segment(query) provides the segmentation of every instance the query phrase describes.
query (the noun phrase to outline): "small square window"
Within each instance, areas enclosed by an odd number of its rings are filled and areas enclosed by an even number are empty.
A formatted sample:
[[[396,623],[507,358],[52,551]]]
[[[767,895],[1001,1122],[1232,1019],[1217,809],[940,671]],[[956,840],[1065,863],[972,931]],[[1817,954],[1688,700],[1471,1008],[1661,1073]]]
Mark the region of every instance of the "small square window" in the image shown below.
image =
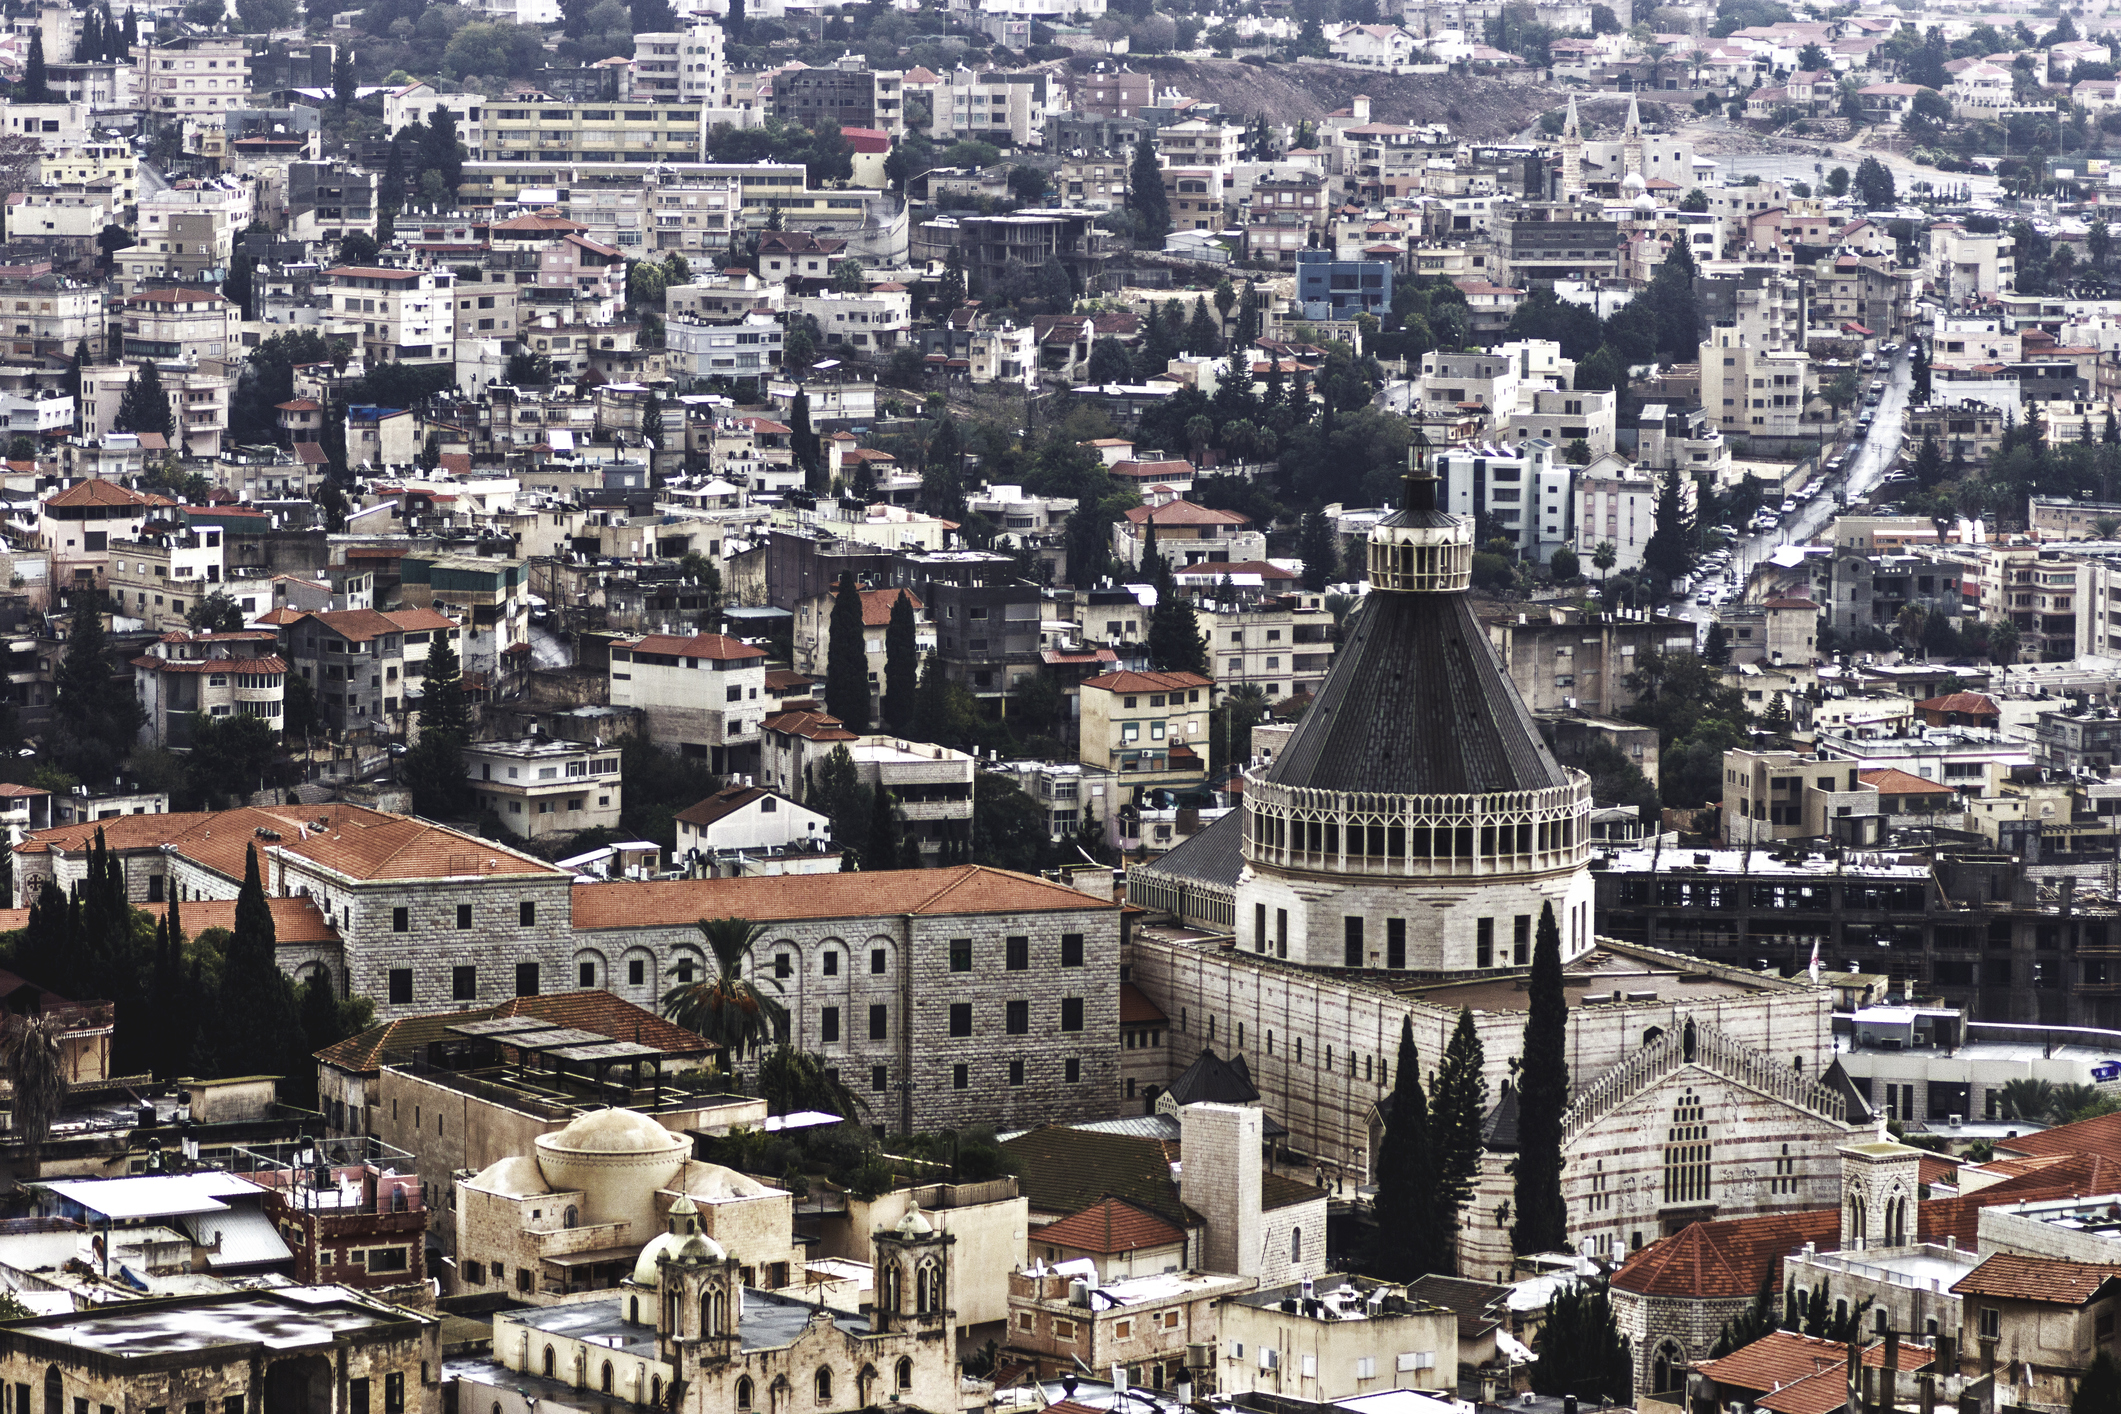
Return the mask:
[[[452,1000],[461,1001],[477,1000],[476,967],[469,965],[459,965],[452,968]]]
[[[972,1036],[972,1005],[968,1003],[951,1003],[949,1013],[949,1035],[954,1038],[968,1038]]]
[[[394,1005],[405,1005],[413,1002],[413,971],[409,968],[394,968],[389,971],[388,982],[389,1002]]]
[[[456,927],[460,930],[470,930],[473,926],[473,906],[469,904],[458,904],[456,911]]]
[[[535,927],[536,917],[536,903],[528,900],[519,902],[519,927]]]
[[[954,938],[949,940],[949,970],[953,973],[972,971],[972,940],[968,938]]]

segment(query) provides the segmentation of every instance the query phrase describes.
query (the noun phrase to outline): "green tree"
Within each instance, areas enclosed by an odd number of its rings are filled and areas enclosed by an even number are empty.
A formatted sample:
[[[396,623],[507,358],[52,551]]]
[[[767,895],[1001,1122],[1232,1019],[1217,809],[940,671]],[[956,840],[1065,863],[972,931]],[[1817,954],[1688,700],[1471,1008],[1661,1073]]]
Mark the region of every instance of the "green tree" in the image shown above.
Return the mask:
[[[1629,1343],[1618,1331],[1605,1285],[1579,1280],[1557,1290],[1548,1302],[1536,1360],[1529,1371],[1529,1382],[1536,1393],[1552,1396],[1575,1394],[1579,1400],[1596,1400],[1626,1405],[1632,1400],[1632,1362]]]
[[[798,1050],[784,1043],[768,1051],[759,1062],[757,1095],[766,1101],[770,1114],[779,1115],[806,1112],[827,1112],[852,1120],[865,1119],[869,1112],[866,1099],[838,1078],[839,1070],[817,1054]]]
[[[2111,1352],[2103,1347],[2098,1349],[2091,1363],[2080,1380],[2071,1401],[2070,1414],[2121,1414],[2121,1373]]]
[[[1339,561],[1337,536],[1332,524],[1321,511],[1311,511],[1304,515],[1299,525],[1298,552],[1303,564],[1302,584],[1305,589],[1316,592],[1324,590]]]
[[[857,734],[868,732],[870,709],[861,592],[851,571],[841,574],[830,615],[826,683],[827,710]]]
[[[765,928],[739,917],[699,919],[696,925],[715,964],[706,977],[679,983],[665,992],[660,1002],[661,1013],[676,1024],[726,1048],[732,1061],[739,1063],[751,1052],[787,1036],[788,1014],[785,1005],[759,985],[747,966],[754,948],[765,936]]]
[[[1431,1094],[1430,1145],[1437,1171],[1436,1200],[1440,1210],[1453,1213],[1449,1226],[1454,1235],[1462,1212],[1475,1196],[1484,1148],[1483,1129],[1487,1111],[1488,1090],[1484,1074],[1484,1050],[1471,1011],[1463,1009],[1435,1075]]]
[[[1773,1307],[1773,1288],[1770,1280],[1765,1276],[1750,1308],[1724,1324],[1711,1351],[1711,1358],[1718,1358],[1744,1348],[1778,1328]]]
[[[1684,489],[1678,469],[1666,473],[1655,512],[1655,528],[1644,548],[1644,566],[1657,582],[1660,593],[1669,592],[1670,582],[1682,579],[1691,571],[1696,558],[1697,534],[1693,513],[1685,502]]]
[[[1513,1248],[1521,1255],[1564,1250],[1567,1242],[1567,1214],[1561,1191],[1562,1121],[1567,1107],[1568,1079],[1566,1036],[1568,1017],[1563,985],[1560,932],[1551,903],[1545,903],[1537,926],[1528,989],[1528,1006],[1518,1078],[1518,1145],[1514,1168]]]
[[[895,597],[885,637],[886,662],[884,676],[883,715],[890,730],[902,737],[913,737],[916,727],[919,660],[916,622],[912,596],[903,591]]]
[[[1580,560],[1575,550],[1564,544],[1556,550],[1549,564],[1549,570],[1555,582],[1559,584],[1571,583],[1581,577]]]
[[[1720,667],[1729,664],[1731,651],[1726,630],[1721,622],[1717,621],[1710,624],[1701,654],[1702,659],[1706,662]]]
[[[185,761],[190,792],[202,808],[217,809],[229,800],[242,803],[252,791],[262,788],[276,748],[275,731],[265,719],[239,712],[221,719],[195,713],[191,719],[191,749]]]
[[[301,1032],[292,983],[277,960],[275,923],[262,886],[256,847],[246,844],[245,877],[237,899],[233,929],[226,949],[214,1010],[222,1018],[241,1018],[241,1024],[214,1028],[222,1068],[215,1073],[230,1075],[287,1074],[298,1055]]]
[[[862,868],[866,873],[899,869],[903,855],[900,823],[889,791],[880,784],[871,791],[872,812],[862,854]]]
[[[41,1151],[69,1091],[61,1051],[61,1022],[56,1016],[40,1014],[10,1015],[0,1027],[0,1052],[4,1052],[5,1069],[12,1091],[12,1133],[22,1148],[30,1175],[38,1174]],[[41,55],[41,45],[32,52]]]
[[[1170,228],[1170,212],[1154,142],[1145,134],[1135,145],[1129,180],[1129,205],[1135,217],[1136,244],[1160,249]]]
[[[332,85],[334,98],[342,113],[349,108],[356,96],[356,79],[353,55],[350,47],[341,45],[336,48],[332,66]]]
[[[437,630],[430,641],[419,704],[419,740],[401,759],[401,778],[411,787],[416,814],[437,818],[458,815],[470,807],[470,788],[462,752],[471,735],[471,711],[463,691],[458,657],[448,644],[446,631]]]
[[[1023,873],[1036,873],[1044,863],[1049,846],[1045,810],[1023,791],[1012,777],[983,770],[975,775],[970,862]]]
[[[41,29],[33,28],[31,32],[30,50],[26,63],[23,90],[23,101],[32,104],[42,104],[54,101],[48,80],[48,71]]]
[[[1826,176],[1826,190],[1829,196],[1839,198],[1847,194],[1850,183],[1850,175],[1845,167],[1836,166]]]
[[[159,434],[168,440],[174,433],[174,420],[158,369],[153,360],[144,360],[136,366],[123,389],[120,404],[112,425],[115,431]]]
[[[1866,209],[1874,210],[1892,207],[1896,202],[1896,187],[1891,171],[1875,157],[1866,156],[1860,163],[1854,177],[1853,186],[1858,202]]]
[[[1455,1226],[1438,1196],[1439,1167],[1432,1143],[1430,1114],[1420,1078],[1420,1067],[1410,1016],[1403,1016],[1396,1063],[1396,1076],[1378,1154],[1378,1191],[1375,1202],[1378,1237],[1377,1269],[1390,1281],[1409,1282],[1428,1273],[1454,1273]]]
[[[100,591],[89,585],[72,590],[72,610],[66,640],[66,656],[55,673],[55,710],[51,727],[51,761],[80,780],[104,780],[116,775],[122,762],[130,755],[144,717],[136,694],[114,681],[115,672],[104,624],[105,603]]]

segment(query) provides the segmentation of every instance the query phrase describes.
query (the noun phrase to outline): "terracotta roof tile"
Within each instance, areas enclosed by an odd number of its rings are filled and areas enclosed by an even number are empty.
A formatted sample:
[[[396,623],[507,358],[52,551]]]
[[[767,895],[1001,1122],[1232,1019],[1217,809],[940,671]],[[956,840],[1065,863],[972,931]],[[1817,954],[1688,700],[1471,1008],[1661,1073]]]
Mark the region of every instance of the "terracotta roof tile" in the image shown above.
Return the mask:
[[[1728,1355],[1696,1367],[1719,1385],[1757,1392],[1772,1391],[1826,1371],[1847,1372],[1848,1346],[1842,1342],[1777,1330]],[[1896,1368],[1902,1371],[1917,1370],[1930,1363],[1931,1355],[1927,1349],[1910,1343],[1901,1346]],[[1875,1367],[1883,1367],[1885,1347],[1882,1342],[1864,1349],[1862,1363]]]
[[[1953,1293],[2080,1307],[2096,1298],[2121,1276],[2121,1265],[2093,1264],[1999,1252],[1988,1257],[1951,1287]]]
[[[722,634],[703,633],[687,637],[668,635],[648,635],[636,640],[613,643],[613,647],[642,653],[722,661],[736,661],[765,658],[764,651]]]
[[[1840,1216],[1837,1208],[1817,1211],[1691,1224],[1677,1234],[1631,1254],[1611,1279],[1613,1285],[1643,1295],[1669,1295],[1701,1298],[1750,1297],[1772,1278],[1781,1257],[1811,1242],[1829,1247],[1838,1240]]]
[[[1188,672],[1147,673],[1127,671],[1118,671],[1087,679],[1080,685],[1116,692],[1166,692],[1211,686],[1210,680],[1200,675]]]
[[[455,628],[456,622],[431,609],[418,609],[387,611],[355,609],[313,612],[304,615],[352,642],[366,642],[387,634]]]
[[[939,916],[967,914],[1096,910],[1113,908],[1071,888],[1025,875],[972,864],[943,869],[917,869],[867,873],[584,884],[571,890],[573,927],[577,930],[687,926],[704,917],[738,916],[762,922],[804,919],[856,918],[880,914]]]
[[[1119,995],[1120,1019],[1122,1025],[1142,1025],[1168,1021],[1167,1015],[1144,993],[1130,981],[1121,983]]]
[[[1031,1240],[1080,1252],[1112,1255],[1144,1249],[1182,1244],[1185,1240],[1183,1231],[1149,1211],[1121,1199],[1109,1197],[1059,1221],[1031,1231]]]
[[[318,1060],[350,1073],[374,1072],[389,1053],[411,1051],[445,1037],[449,1026],[495,1017],[528,1016],[622,1040],[635,1041],[676,1054],[692,1054],[715,1049],[711,1042],[607,991],[597,989],[517,998],[489,1007],[401,1018],[377,1026],[315,1053]],[[184,915],[189,929],[189,904]]]
[[[1924,700],[1914,704],[1917,710],[1958,713],[1988,716],[2000,716],[2000,712],[1993,700],[1984,694],[1972,692],[1958,692],[1943,696]]]
[[[166,498],[136,491],[114,482],[98,478],[90,478],[74,484],[48,498],[44,504],[53,507],[100,506],[165,506],[175,504]]]
[[[902,589],[860,590],[863,622],[865,627],[877,627],[888,626],[897,599],[901,594],[911,601],[916,617],[923,606],[922,601],[909,590]]]
[[[1859,778],[1884,795],[1923,795],[1950,794],[1952,788],[1894,768],[1859,771]]]

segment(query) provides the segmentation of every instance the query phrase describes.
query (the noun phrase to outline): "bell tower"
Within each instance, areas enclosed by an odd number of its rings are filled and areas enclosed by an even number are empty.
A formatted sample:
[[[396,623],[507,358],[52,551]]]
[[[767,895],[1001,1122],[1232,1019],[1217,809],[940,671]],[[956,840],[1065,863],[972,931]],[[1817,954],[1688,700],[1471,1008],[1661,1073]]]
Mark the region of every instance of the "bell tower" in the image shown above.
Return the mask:
[[[736,1350],[741,1304],[738,1262],[700,1230],[697,1207],[682,1193],[669,1211],[669,1227],[655,1254],[656,1325],[658,1356],[683,1372],[703,1364],[716,1364],[728,1360]]]
[[[1561,157],[1561,199],[1568,200],[1583,189],[1583,138],[1576,108],[1575,97],[1571,94],[1560,141]]]
[[[1914,1241],[1916,1232],[1915,1207],[1920,1188],[1919,1166],[1923,1151],[1891,1139],[1881,1118],[1874,1138],[1839,1146],[1842,1183],[1840,1239],[1843,1252],[1905,1246]]]
[[[1644,174],[1644,138],[1637,99],[1631,96],[1623,137],[1623,174]]]
[[[956,1326],[951,1308],[954,1235],[937,1231],[915,1202],[896,1226],[873,1233],[875,1281],[872,1327],[877,1334],[944,1332],[954,1345]]]

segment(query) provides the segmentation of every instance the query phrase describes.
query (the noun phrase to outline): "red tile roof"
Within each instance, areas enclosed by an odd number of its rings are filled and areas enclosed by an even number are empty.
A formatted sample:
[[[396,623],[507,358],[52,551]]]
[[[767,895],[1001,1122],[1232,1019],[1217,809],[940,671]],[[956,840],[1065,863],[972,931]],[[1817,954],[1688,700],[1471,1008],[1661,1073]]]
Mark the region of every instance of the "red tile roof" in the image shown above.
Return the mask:
[[[689,927],[700,918],[737,916],[760,922],[871,917],[879,914],[937,916],[1114,909],[1072,888],[1030,876],[976,865],[962,865],[949,868],[811,875],[585,884],[571,890],[573,927],[578,931],[651,927]]]
[[[54,507],[167,506],[175,503],[166,498],[139,492],[114,482],[98,478],[89,478],[70,486],[47,499],[45,505]]]
[[[1141,1249],[1180,1245],[1186,1240],[1183,1232],[1169,1222],[1126,1201],[1109,1197],[1095,1205],[1046,1226],[1031,1230],[1031,1241],[1099,1255],[1114,1255]]]
[[[775,714],[762,719],[762,730],[805,738],[812,741],[858,740],[858,735],[845,727],[841,720],[823,712],[800,710]]]
[[[1924,700],[1914,704],[1917,710],[1988,716],[2000,716],[2000,710],[1990,697],[1980,693],[1962,691],[1944,696]]]
[[[692,1054],[717,1049],[711,1042],[607,991],[600,989],[514,998],[490,1007],[401,1018],[372,1028],[315,1053],[316,1059],[352,1074],[377,1071],[390,1051],[408,1051],[443,1038],[447,1027],[474,1020],[519,1016],[532,1017],[626,1041],[637,1041],[676,1054]],[[189,931],[192,905],[184,905],[184,918]]]
[[[453,629],[457,625],[446,616],[431,609],[417,609],[386,611],[356,609],[312,612],[304,615],[349,641],[366,642],[387,634]]]
[[[2099,1297],[2121,1274],[2121,1265],[2093,1264],[1999,1252],[1991,1255],[1951,1287],[1952,1293],[2079,1307]]]
[[[1126,518],[1136,527],[1152,522],[1159,527],[1173,526],[1227,525],[1250,526],[1250,518],[1239,512],[1209,508],[1179,498],[1156,506],[1136,506],[1125,512]],[[1180,463],[1189,475],[1193,472],[1190,464]]]
[[[764,651],[722,634],[703,633],[684,638],[668,635],[648,635],[636,640],[613,643],[613,647],[641,653],[721,661],[764,660]]]
[[[1761,1392],[1771,1391],[1826,1371],[1846,1372],[1848,1356],[1847,1343],[1775,1330],[1728,1356],[1710,1361],[1696,1368],[1720,1385]],[[1910,1342],[1900,1346],[1896,1369],[1907,1372],[1930,1364],[1931,1352]],[[1865,1365],[1883,1368],[1885,1347],[1881,1342],[1864,1349],[1861,1359]]]
[[[1691,1224],[1677,1234],[1631,1254],[1611,1279],[1611,1285],[1643,1295],[1683,1296],[1704,1299],[1751,1296],[1774,1277],[1777,1261],[1809,1242],[1829,1247],[1839,1239],[1839,1209],[1824,1210]]]
[[[1151,673],[1119,671],[1086,679],[1080,686],[1124,693],[1166,692],[1212,686],[1210,680],[1200,675],[1188,672]]]
[[[1878,789],[1879,794],[1900,795],[1924,795],[1951,794],[1951,788],[1894,768],[1859,770],[1859,780]]]
[[[908,589],[860,590],[863,623],[865,627],[879,627],[888,625],[898,597],[902,595],[910,601],[917,619],[923,602]]]

